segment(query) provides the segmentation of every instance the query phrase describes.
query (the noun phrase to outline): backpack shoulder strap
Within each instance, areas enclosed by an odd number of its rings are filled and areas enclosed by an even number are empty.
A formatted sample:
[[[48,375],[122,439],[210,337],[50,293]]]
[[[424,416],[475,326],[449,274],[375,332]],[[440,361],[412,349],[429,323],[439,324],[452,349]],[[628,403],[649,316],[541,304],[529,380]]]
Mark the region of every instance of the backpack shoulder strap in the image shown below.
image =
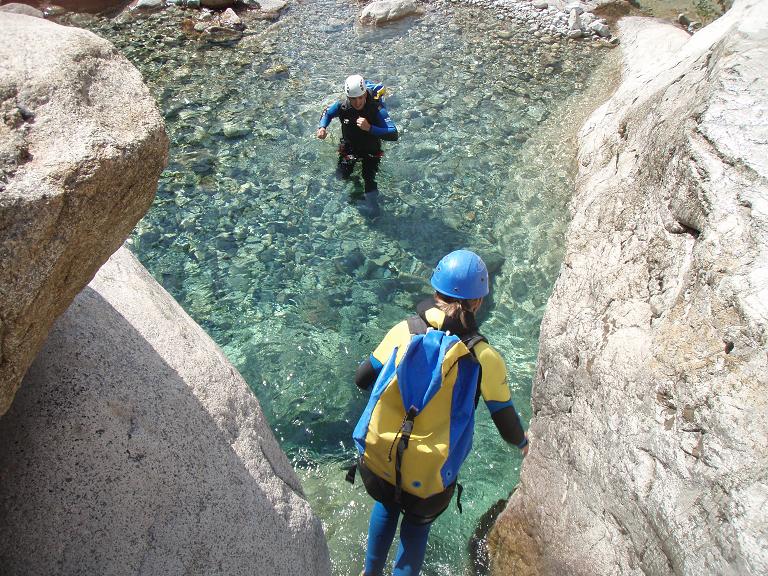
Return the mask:
[[[476,333],[465,336],[462,340],[471,353],[475,356],[473,348],[477,343],[482,342],[488,342],[487,338],[482,335],[483,334]]]
[[[478,333],[474,333],[461,339],[469,350],[473,358],[479,365],[479,370],[474,402],[475,409],[477,408],[481,394],[482,370],[482,366],[479,362],[474,350],[475,345],[480,342],[484,342],[488,343],[488,340],[482,335]]]

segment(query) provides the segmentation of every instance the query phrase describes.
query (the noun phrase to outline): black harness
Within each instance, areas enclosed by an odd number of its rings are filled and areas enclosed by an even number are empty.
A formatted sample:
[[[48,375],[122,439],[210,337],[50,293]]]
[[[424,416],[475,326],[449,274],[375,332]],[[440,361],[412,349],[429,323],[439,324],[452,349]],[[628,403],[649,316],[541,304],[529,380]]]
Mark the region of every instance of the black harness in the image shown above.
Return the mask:
[[[347,101],[343,102],[339,110],[339,118],[342,128],[343,146],[346,152],[355,156],[372,155],[379,155],[381,151],[381,139],[357,127],[357,118],[365,118],[372,126],[378,115],[378,106],[369,90],[367,92],[366,103],[362,109],[358,111]]]

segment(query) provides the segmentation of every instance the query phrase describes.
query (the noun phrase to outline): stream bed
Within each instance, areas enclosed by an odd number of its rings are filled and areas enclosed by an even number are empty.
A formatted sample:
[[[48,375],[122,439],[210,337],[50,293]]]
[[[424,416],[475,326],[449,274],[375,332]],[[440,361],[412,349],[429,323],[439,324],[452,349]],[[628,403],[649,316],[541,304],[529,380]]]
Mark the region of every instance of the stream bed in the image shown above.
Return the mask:
[[[356,575],[361,571],[370,501],[360,484],[345,484],[342,467],[354,457],[351,432],[368,398],[353,385],[354,370],[393,324],[412,313],[414,303],[428,295],[431,270],[443,254],[461,247],[473,248],[487,261],[492,274],[492,292],[480,316],[482,331],[506,359],[515,404],[526,422],[530,419],[530,389],[535,368],[540,320],[560,265],[575,170],[575,132],[614,84],[597,68],[613,51],[583,42],[533,37],[523,24],[500,20],[491,12],[457,4],[428,4],[425,15],[374,29],[356,24],[357,6],[347,1],[318,0],[291,4],[276,22],[241,15],[248,26],[246,36],[234,45],[209,45],[189,30],[199,11],[173,8],[144,17],[88,20],[87,27],[112,41],[140,69],[164,115],[171,140],[170,161],[161,178],[155,202],[128,242],[150,272],[215,340],[247,380],[301,478],[307,497],[326,530],[335,575]],[[481,517],[516,487],[521,461],[519,450],[504,445],[483,406],[479,407],[474,450],[462,470],[464,513],[452,506],[433,526],[423,575],[432,576],[483,574],[482,557],[470,552],[469,542]],[[344,77],[357,72],[388,87],[387,106],[401,136],[397,143],[387,143],[379,175],[381,216],[371,221],[357,210],[361,181],[339,182],[333,175],[340,129],[336,120],[326,141],[313,137],[322,108],[339,97]]]

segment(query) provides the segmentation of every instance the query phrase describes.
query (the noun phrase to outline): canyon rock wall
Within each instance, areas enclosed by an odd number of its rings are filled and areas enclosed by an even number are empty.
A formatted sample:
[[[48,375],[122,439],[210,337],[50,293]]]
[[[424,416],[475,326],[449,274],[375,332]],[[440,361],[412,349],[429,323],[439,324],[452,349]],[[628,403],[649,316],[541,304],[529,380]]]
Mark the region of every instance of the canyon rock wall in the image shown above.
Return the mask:
[[[524,464],[520,484],[490,536],[495,574],[620,575],[756,575],[768,573],[768,340],[768,2],[742,0],[718,20],[691,37],[667,23],[632,17],[619,22],[625,60],[624,81],[610,100],[592,115],[580,132],[579,170],[564,261],[542,324],[538,368],[534,383],[531,451]]]

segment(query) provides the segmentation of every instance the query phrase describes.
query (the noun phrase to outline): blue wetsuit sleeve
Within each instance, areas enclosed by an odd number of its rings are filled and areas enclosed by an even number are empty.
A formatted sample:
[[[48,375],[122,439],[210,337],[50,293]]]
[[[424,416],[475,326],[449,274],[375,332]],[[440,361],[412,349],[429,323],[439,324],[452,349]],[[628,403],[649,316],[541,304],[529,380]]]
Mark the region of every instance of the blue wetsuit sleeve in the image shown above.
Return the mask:
[[[381,106],[378,110],[370,129],[370,134],[383,140],[392,141],[396,141],[399,135],[396,127],[389,115],[385,107]]]
[[[371,353],[358,367],[355,376],[355,384],[360,388],[364,390],[370,390],[377,378],[383,366],[381,362],[379,362]]]
[[[332,119],[338,116],[341,104],[340,102],[336,102],[330,106],[325,108],[321,117],[318,127],[323,128],[327,128],[329,125]]]

